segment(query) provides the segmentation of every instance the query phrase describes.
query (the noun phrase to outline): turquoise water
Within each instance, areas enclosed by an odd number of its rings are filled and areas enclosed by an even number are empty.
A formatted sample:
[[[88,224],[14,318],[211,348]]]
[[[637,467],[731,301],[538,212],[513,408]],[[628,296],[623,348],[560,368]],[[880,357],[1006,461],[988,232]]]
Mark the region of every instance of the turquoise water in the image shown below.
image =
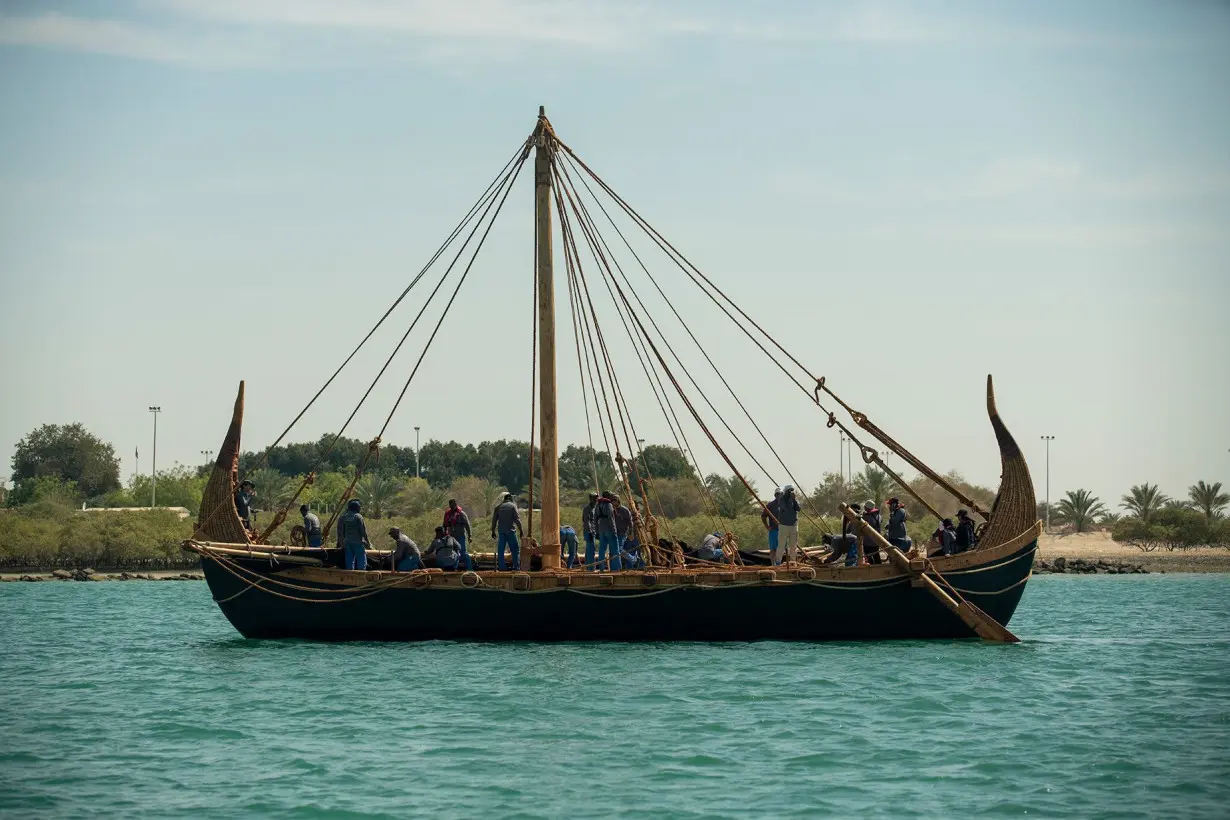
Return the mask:
[[[222,618],[203,583],[0,584],[0,813],[13,816],[277,817],[520,816],[566,817],[853,816],[1227,817],[1230,804],[1230,576],[1041,577],[1032,580],[1012,627],[1026,642],[1013,647],[966,642],[902,642],[871,644],[393,645],[245,641]]]

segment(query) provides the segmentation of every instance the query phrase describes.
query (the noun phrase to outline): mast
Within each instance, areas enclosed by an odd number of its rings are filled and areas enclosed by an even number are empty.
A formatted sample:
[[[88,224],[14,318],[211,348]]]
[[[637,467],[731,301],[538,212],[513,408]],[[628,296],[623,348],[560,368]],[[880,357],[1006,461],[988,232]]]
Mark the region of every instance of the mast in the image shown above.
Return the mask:
[[[552,156],[555,148],[553,131],[545,113],[544,107],[540,106],[535,136],[536,155],[535,160],[536,257],[538,313],[538,352],[541,455],[541,556],[543,569],[560,567],[559,546],[560,513],[559,506],[554,288],[551,208],[552,186]]]

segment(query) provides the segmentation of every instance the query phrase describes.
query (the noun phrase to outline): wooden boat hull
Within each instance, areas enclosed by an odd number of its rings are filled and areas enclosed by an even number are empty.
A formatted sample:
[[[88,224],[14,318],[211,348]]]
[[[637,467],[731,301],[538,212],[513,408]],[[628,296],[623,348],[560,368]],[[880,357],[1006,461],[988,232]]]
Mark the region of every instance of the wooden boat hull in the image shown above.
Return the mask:
[[[294,638],[331,641],[512,640],[549,641],[694,641],[944,639],[972,637],[970,629],[923,588],[912,586],[909,578],[888,567],[820,569],[809,582],[780,569],[776,576],[790,580],[762,581],[760,571],[692,573],[688,584],[662,573],[647,587],[643,573],[619,573],[604,587],[596,574],[573,573],[566,587],[556,574],[518,573],[534,589],[513,590],[514,573],[479,573],[484,580],[474,587],[464,586],[460,573],[432,574],[428,586],[418,586],[402,574],[400,586],[385,587],[395,575],[270,564],[269,559],[218,560],[202,556],[204,572],[216,602],[235,628],[247,638]],[[1010,621],[1023,593],[1038,541],[1033,529],[1013,547],[947,559],[955,565],[941,572],[965,597],[1003,625]]]

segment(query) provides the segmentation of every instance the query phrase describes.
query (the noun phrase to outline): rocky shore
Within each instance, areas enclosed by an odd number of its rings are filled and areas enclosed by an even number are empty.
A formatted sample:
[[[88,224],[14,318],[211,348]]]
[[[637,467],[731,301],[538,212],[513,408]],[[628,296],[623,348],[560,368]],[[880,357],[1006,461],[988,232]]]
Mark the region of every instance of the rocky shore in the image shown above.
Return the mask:
[[[48,573],[33,573],[0,575],[0,581],[11,582],[73,581],[78,582],[125,581],[131,580],[168,581],[178,581],[183,580],[200,581],[204,580],[204,575],[198,572],[176,572],[172,571],[150,572],[130,572],[100,573],[88,567],[72,570],[58,569]]]
[[[1061,556],[1052,560],[1040,559],[1036,561],[1033,570],[1037,574],[1146,574],[1150,572],[1144,565],[1103,559],[1091,560],[1077,558],[1071,559]]]

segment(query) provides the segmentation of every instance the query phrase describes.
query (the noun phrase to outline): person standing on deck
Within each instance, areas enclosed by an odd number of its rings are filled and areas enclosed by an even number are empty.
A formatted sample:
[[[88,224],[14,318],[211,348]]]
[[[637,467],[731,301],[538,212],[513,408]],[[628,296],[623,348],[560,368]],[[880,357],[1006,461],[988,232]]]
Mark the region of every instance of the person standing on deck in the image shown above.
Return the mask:
[[[560,530],[561,560],[565,562],[565,566],[570,569],[576,566],[578,562],[578,542],[575,529],[569,525],[563,525]]]
[[[402,533],[399,528],[393,527],[388,532],[395,542],[395,549],[392,556],[392,567],[395,572],[408,572],[424,568],[423,559],[420,549],[417,545],[409,536]]]
[[[442,526],[435,529],[435,538],[429,547],[424,557],[434,557],[436,566],[443,571],[454,571],[458,569],[461,556],[460,544]],[[514,557],[517,554],[514,548]]]
[[[862,517],[864,521],[878,533],[882,534],[882,516],[874,501],[869,499],[864,503]],[[864,556],[869,563],[874,564],[882,563],[879,546],[870,539],[863,537],[863,548]]]
[[[613,505],[611,495],[608,491],[602,494],[597,503],[594,514],[595,527],[598,538],[598,549],[595,568],[608,568],[614,572],[622,569],[619,557]]]
[[[505,546],[511,552],[511,569],[516,570],[520,569],[518,533],[524,538],[523,528],[518,509],[511,493],[505,493],[503,502],[495,508],[492,518],[491,538],[497,539],[497,570],[503,571],[507,568],[505,562]]]
[[[585,544],[585,568],[593,570],[594,566],[597,535],[595,519],[595,513],[599,497],[598,493],[589,493],[589,503],[582,510],[582,527]]]
[[[238,515],[242,522],[245,529],[252,531],[253,527],[251,519],[251,505],[255,495],[253,482],[245,480],[241,484],[235,496],[235,505]]]
[[[957,514],[958,518],[956,529],[956,552],[959,553],[972,549],[977,543],[974,522],[970,519],[968,511],[964,509],[960,509]]]
[[[448,508],[445,512],[443,524],[446,531],[459,543],[461,552],[461,562],[467,570],[471,570],[473,566],[467,550],[467,544],[472,536],[471,526],[467,515],[455,499],[449,499]]]
[[[761,513],[762,524],[766,527],[768,534],[768,542],[772,565],[777,565],[781,563],[781,558],[779,554],[779,524],[777,516],[783,491],[780,487],[774,490],[774,499],[764,506]]]
[[[300,506],[300,512],[302,516],[306,543],[309,548],[320,548],[323,544],[323,534],[321,524],[318,517],[313,513],[310,512],[310,508],[306,504]]]
[[[907,513],[897,497],[889,498],[890,513],[886,538],[890,544],[904,551],[908,551],[912,546],[912,541],[907,535],[906,529]]]
[[[846,552],[845,567],[859,566],[859,557],[858,553],[859,537],[853,522],[848,518],[843,517],[842,524],[842,539],[846,546]],[[861,504],[850,504],[851,510],[858,517],[861,513]]]
[[[795,489],[791,483],[783,486],[783,494],[778,503],[778,510],[777,515],[779,526],[779,549],[786,552],[790,563],[796,562],[799,535],[798,524],[798,517],[801,507],[795,495]]]
[[[364,519],[360,513],[361,505],[359,499],[351,499],[348,504],[346,512],[338,519],[337,538],[337,545],[345,551],[345,569],[367,570],[366,550],[370,545]]]

